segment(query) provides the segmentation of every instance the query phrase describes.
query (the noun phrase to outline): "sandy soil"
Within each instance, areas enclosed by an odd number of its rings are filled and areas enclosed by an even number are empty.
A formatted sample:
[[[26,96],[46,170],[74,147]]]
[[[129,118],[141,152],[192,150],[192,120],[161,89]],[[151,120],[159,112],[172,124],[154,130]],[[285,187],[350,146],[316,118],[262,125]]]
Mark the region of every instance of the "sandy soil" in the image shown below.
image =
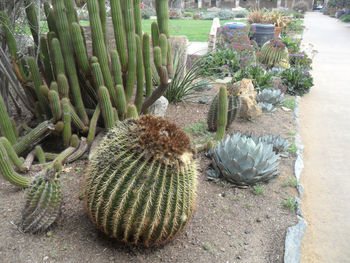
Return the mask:
[[[20,233],[16,225],[20,219],[20,213],[23,203],[24,191],[19,190],[0,177],[0,262],[154,262],[229,262],[266,263],[283,262],[285,232],[288,227],[296,223],[296,216],[281,204],[286,197],[297,195],[295,188],[284,186],[289,178],[293,176],[294,157],[286,157],[281,159],[279,168],[280,174],[276,182],[265,185],[265,192],[261,195],[254,195],[252,188],[238,189],[226,183],[216,183],[206,180],[206,171],[211,162],[202,154],[198,154],[199,172],[198,203],[194,217],[184,232],[165,246],[153,249],[146,249],[125,247],[106,237],[94,228],[93,224],[88,219],[83,202],[79,199],[82,189],[86,160],[79,161],[64,168],[65,173],[62,178],[64,197],[64,203],[60,220],[49,232],[36,235]],[[293,113],[278,109],[274,114],[265,114],[254,122],[239,120],[232,125],[229,132],[251,132],[257,135],[268,134],[278,134],[287,139],[295,129]],[[209,105],[194,103],[181,103],[177,105],[170,105],[166,117],[184,127],[205,119]],[[215,90],[206,94],[211,97]]]

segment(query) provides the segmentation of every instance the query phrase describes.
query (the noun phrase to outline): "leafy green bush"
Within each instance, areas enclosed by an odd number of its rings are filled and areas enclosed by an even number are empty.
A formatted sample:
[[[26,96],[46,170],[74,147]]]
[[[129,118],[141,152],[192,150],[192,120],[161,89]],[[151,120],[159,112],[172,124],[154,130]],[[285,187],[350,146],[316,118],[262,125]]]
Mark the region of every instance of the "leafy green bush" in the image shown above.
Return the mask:
[[[231,76],[240,69],[240,55],[236,50],[232,49],[226,49],[222,50],[218,50],[211,52],[204,56],[200,60],[200,67],[199,71],[202,76],[220,77]]]
[[[281,39],[281,40],[286,46],[290,54],[291,53],[295,53],[299,52],[301,43],[301,39],[292,38],[287,36],[282,38]]]
[[[191,12],[184,12],[183,15],[184,17],[188,17],[192,18],[193,17],[193,13]]]
[[[272,81],[273,73],[271,72],[266,72],[266,71],[263,67],[259,65],[254,65],[256,66],[249,66],[239,70],[235,75],[233,79],[234,82],[240,81],[244,78],[252,79],[253,81],[254,88],[257,90],[262,90],[268,87],[272,87]]]
[[[291,67],[290,69],[287,69],[281,72],[280,75],[282,79],[283,83],[287,88],[287,93],[291,95],[299,95],[301,96],[309,92],[311,87],[313,86],[313,79],[311,75],[308,71],[301,68],[295,68]]]
[[[217,17],[222,20],[226,20],[233,19],[235,17],[235,13],[232,11],[228,9],[223,9],[219,11],[219,12],[207,13],[203,15],[203,19],[206,20],[211,20]]]
[[[350,22],[350,15],[344,15],[341,17],[341,21],[344,22]]]

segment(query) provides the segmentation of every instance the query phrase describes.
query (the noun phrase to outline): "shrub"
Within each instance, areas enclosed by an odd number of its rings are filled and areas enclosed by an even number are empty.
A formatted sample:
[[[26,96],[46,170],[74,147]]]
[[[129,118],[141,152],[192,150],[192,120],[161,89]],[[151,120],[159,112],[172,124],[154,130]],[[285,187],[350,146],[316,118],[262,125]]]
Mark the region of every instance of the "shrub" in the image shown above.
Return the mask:
[[[301,96],[309,92],[311,87],[313,86],[313,79],[311,75],[308,71],[301,68],[295,68],[291,67],[293,68],[287,69],[285,70],[280,73],[283,83],[287,88],[287,93],[291,95],[299,95]]]
[[[272,87],[272,81],[273,73],[271,72],[266,72],[266,71],[263,67],[259,65],[254,65],[256,66],[250,66],[239,70],[235,75],[233,81],[236,82],[241,80],[244,78],[252,79],[253,81],[254,88],[257,90],[262,90],[268,87]]]
[[[177,10],[173,11],[169,11],[169,19],[180,19],[182,18],[182,14],[181,11]]]
[[[309,9],[309,7],[308,3],[304,1],[300,1],[300,2],[295,3],[293,7],[293,11],[294,10],[303,14]]]
[[[192,18],[193,17],[193,13],[191,12],[184,12],[183,15],[184,17],[188,17]]]
[[[226,20],[233,19],[235,17],[235,13],[232,11],[228,9],[223,9],[218,12],[207,13],[203,15],[203,19],[206,20],[211,20],[217,17],[222,20]]]
[[[141,15],[143,19],[148,19],[152,16],[156,15],[156,13],[154,9],[152,8],[148,8],[150,7],[141,9]]]
[[[235,18],[243,18],[247,17],[247,13],[248,14],[246,10],[242,10],[235,13]]]
[[[309,70],[312,69],[311,63],[312,65],[312,59],[308,57],[308,56],[305,51],[301,51],[303,52],[294,53],[290,54],[289,57],[289,61],[291,66],[296,67],[301,67],[301,68]]]
[[[341,17],[341,21],[344,22],[350,22],[350,15],[344,15]]]
[[[287,36],[285,38],[284,36],[281,40],[286,46],[290,54],[299,52],[300,48],[301,40],[299,39],[291,38]]]

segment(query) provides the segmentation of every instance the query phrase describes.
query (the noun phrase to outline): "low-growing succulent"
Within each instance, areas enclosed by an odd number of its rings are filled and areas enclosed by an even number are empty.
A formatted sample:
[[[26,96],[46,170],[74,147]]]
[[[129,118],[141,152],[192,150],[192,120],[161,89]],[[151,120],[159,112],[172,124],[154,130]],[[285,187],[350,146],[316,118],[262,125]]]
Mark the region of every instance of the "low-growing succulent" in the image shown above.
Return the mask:
[[[227,180],[234,184],[242,186],[247,185],[253,185],[259,182],[265,182],[270,180],[279,174],[277,169],[279,164],[278,160],[279,155],[274,152],[272,145],[261,142],[257,143],[251,138],[238,133],[230,136],[227,136],[225,140],[220,141],[217,146],[213,150],[209,151],[209,155],[213,161],[213,166],[218,173]]]
[[[288,140],[286,139],[281,138],[281,136],[269,135],[264,135],[266,136],[259,137],[259,141],[269,144],[272,144],[273,146],[273,150],[277,153],[284,152],[288,150],[289,144]]]
[[[258,104],[261,108],[263,112],[268,112],[270,113],[275,111],[276,109],[274,105],[269,103],[259,102]]]
[[[284,99],[284,94],[278,89],[265,89],[261,91],[257,94],[256,100],[259,102],[267,103],[275,105],[283,103]]]
[[[197,174],[193,151],[188,135],[174,124],[162,118],[149,115],[145,115],[137,119],[132,119],[121,122],[106,135],[93,156],[88,166],[85,190],[85,198],[87,211],[94,224],[107,235],[124,243],[147,246],[154,246],[170,240],[184,228],[189,221],[193,213],[196,196]]]
[[[22,218],[21,227],[24,232],[28,232],[35,233],[40,231],[44,231],[52,225],[57,219],[60,213],[62,197],[61,184],[58,178],[58,173],[56,169],[50,168],[36,176],[27,190],[25,207],[22,212]]]

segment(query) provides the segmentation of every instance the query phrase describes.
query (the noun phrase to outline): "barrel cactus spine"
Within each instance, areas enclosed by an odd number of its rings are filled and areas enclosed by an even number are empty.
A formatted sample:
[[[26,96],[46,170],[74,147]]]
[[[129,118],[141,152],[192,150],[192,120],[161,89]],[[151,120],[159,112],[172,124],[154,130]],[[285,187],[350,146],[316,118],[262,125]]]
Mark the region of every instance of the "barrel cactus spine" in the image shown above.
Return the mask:
[[[108,133],[97,150],[88,166],[86,179],[85,194],[86,206],[90,217],[96,226],[109,236],[113,237],[124,243],[147,246],[155,246],[169,241],[184,228],[189,221],[193,213],[196,198],[197,172],[189,137],[174,124],[159,117],[145,115],[135,120],[127,120],[122,122]]]

